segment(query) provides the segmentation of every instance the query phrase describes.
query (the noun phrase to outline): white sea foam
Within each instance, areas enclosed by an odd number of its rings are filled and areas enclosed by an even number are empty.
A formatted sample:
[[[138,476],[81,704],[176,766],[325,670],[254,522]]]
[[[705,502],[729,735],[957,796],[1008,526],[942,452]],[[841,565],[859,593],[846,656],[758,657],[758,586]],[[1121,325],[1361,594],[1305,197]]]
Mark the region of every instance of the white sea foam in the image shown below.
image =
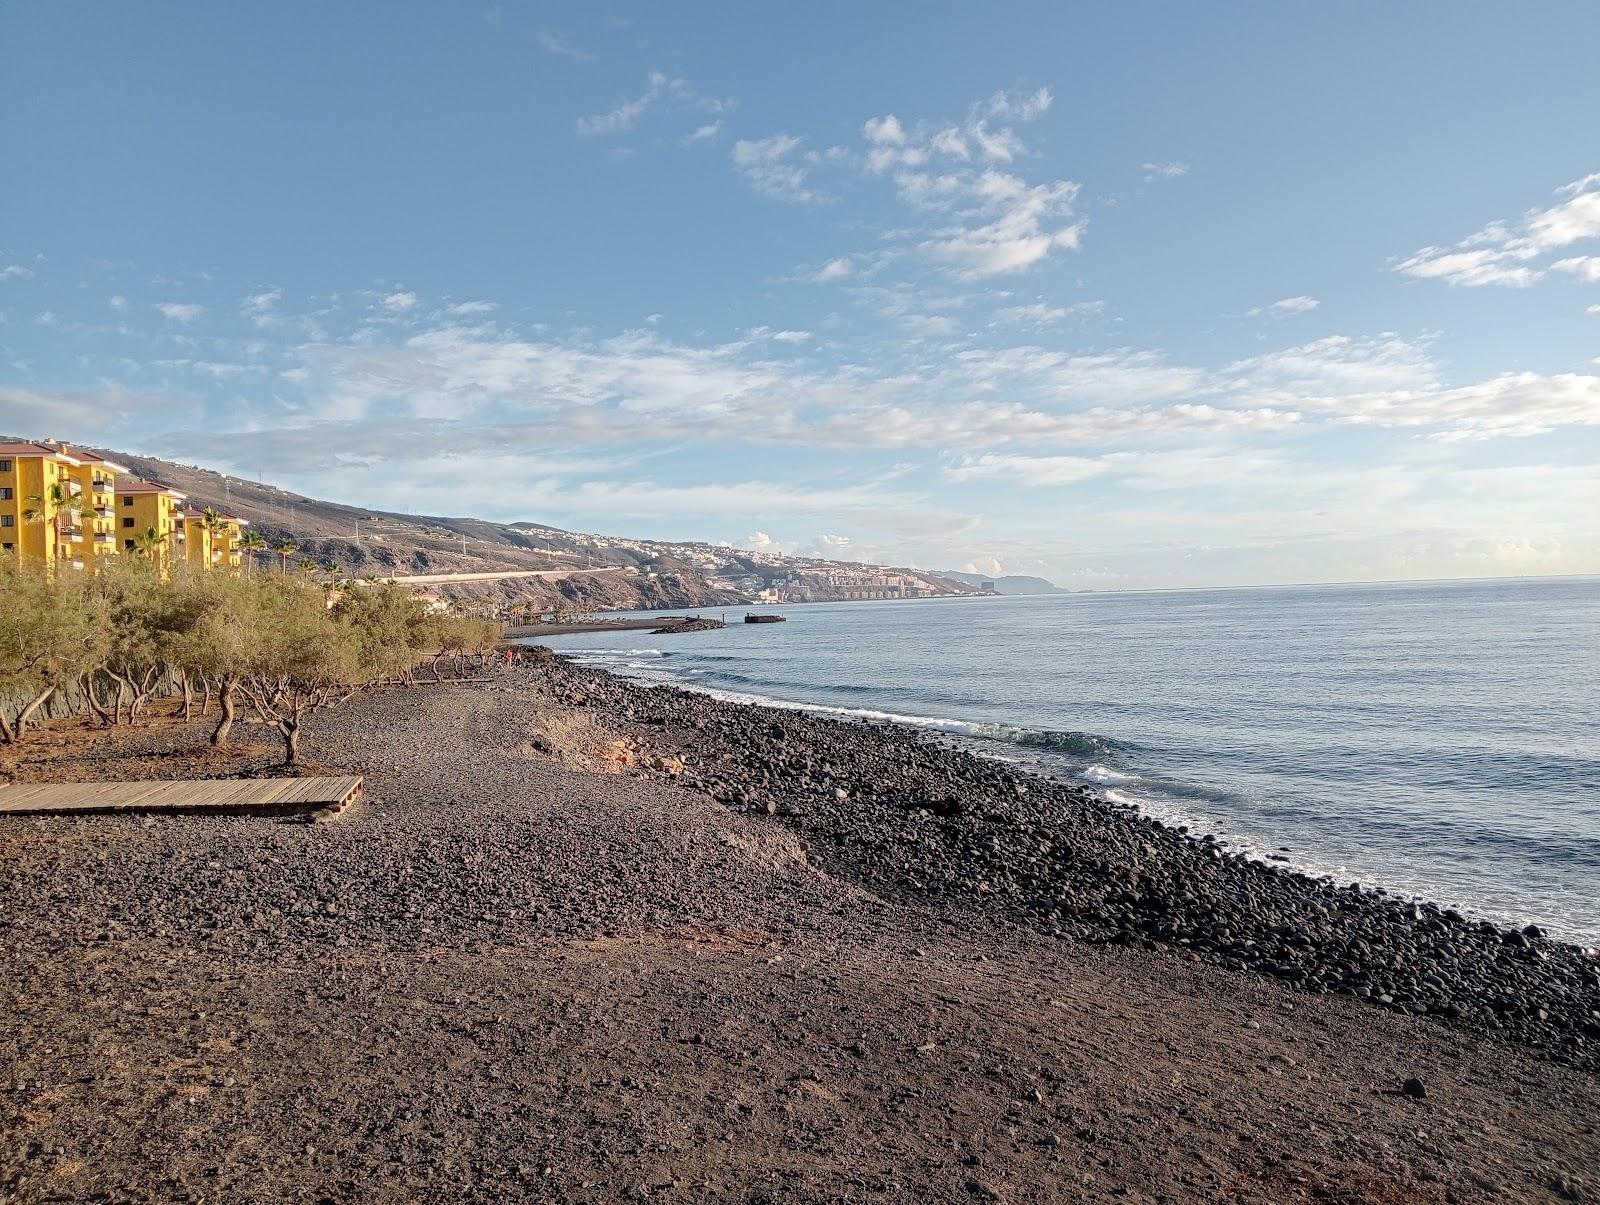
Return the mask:
[[[630,649],[616,648],[597,648],[595,649],[559,649],[554,651],[561,655],[575,658],[584,657],[592,657],[610,659],[618,659],[634,657],[643,657],[660,658],[667,655],[661,650],[653,648]]]
[[[1099,763],[1091,765],[1082,772],[1082,777],[1088,780],[1099,783],[1110,783],[1136,780],[1137,776],[1133,774],[1116,770]]]

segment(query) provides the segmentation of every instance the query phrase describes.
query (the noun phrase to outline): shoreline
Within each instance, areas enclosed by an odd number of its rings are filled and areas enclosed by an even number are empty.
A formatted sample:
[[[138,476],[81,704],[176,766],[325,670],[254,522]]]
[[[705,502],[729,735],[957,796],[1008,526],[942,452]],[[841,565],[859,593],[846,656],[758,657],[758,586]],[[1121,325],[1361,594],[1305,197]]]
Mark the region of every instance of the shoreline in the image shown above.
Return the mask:
[[[503,631],[502,644],[526,649],[526,641],[543,638],[613,632],[637,631],[654,632],[661,628],[663,619],[675,617],[691,618],[680,610],[663,611],[659,617],[651,619],[628,619],[612,621],[596,620],[591,622],[570,624],[540,624],[509,626]]]
[[[638,687],[664,686],[709,697],[734,706],[749,706],[823,716],[849,723],[885,724],[956,742],[975,755],[1007,766],[1021,760],[1028,774],[1092,793],[1111,812],[1130,815],[1165,829],[1189,833],[1210,832],[1217,849],[1314,882],[1337,885],[1351,876],[1339,876],[1316,864],[1314,849],[1308,856],[1277,843],[1284,834],[1260,833],[1247,837],[1224,831],[1225,826],[1184,810],[1187,802],[1177,796],[1163,808],[1156,801],[1138,797],[1138,790],[1120,782],[1071,772],[1070,762],[1057,767],[1050,764],[1051,755],[1060,750],[1047,743],[1034,743],[1026,738],[1076,738],[1117,748],[1118,740],[1091,733],[1064,732],[1014,723],[901,713],[870,706],[788,699],[745,688],[708,685],[691,679],[638,675],[610,665],[578,661],[572,662]],[[1500,921],[1475,913],[1472,905],[1462,901],[1443,902],[1424,888],[1408,888],[1363,874],[1364,889],[1402,904],[1428,905],[1438,911],[1464,913],[1472,924],[1489,924],[1507,932],[1534,926],[1548,937],[1547,922],[1532,920],[1527,914],[1503,913]],[[1600,970],[1600,938],[1593,941],[1558,936],[1552,939],[1591,958]],[[1087,762],[1106,753],[1072,746],[1069,751]],[[550,651],[565,659],[581,656],[556,647]]]
[[[1559,1061],[1600,1069],[1600,959],[1584,947],[1548,938],[1537,926],[1507,927],[1469,918],[1452,907],[1331,879],[1227,849],[1210,834],[1195,834],[1102,798],[1091,787],[1043,776],[939,739],[940,733],[889,720],[851,717],[829,707],[732,701],[691,685],[646,685],[606,669],[562,661],[568,672],[595,680],[590,704],[619,708],[637,723],[685,726],[697,737],[721,729],[729,734],[714,769],[684,777],[732,810],[763,813],[803,834],[833,841],[841,873],[882,893],[939,884],[944,903],[989,910],[1057,937],[1129,945],[1202,958],[1230,969],[1266,975],[1304,991],[1352,996],[1372,1006],[1522,1042]],[[870,846],[919,826],[908,814],[946,829],[980,872],[931,863],[909,878],[855,856],[842,836],[865,837]],[[771,773],[761,759],[779,758],[793,728],[805,728],[826,769]],[[1026,851],[985,850],[990,825],[1024,830]],[[1138,890],[1106,889],[1094,879],[1116,872]],[[1057,862],[1062,878],[1037,873],[1040,852]],[[1063,853],[1062,836],[1095,850],[1087,866],[1082,849]],[[921,773],[903,774],[909,756],[924,762]]]
[[[1573,950],[1542,939],[1494,945],[1482,1005],[1516,990],[1520,1012],[1496,1029],[1297,987],[1292,977],[1226,966],[1212,926],[1181,942],[1203,908],[1241,935],[1280,928],[1295,907],[1300,928],[1257,942],[1258,963],[1376,968],[1422,993],[1422,971],[1459,987],[1480,970],[1478,930],[1428,909],[1411,921],[1378,897],[1339,895],[1327,916],[1306,906],[1326,898],[1282,873],[1238,867],[1212,846],[1108,812],[1102,804],[918,733],[642,686],[541,653],[476,680],[372,692],[307,723],[307,755],[366,780],[365,802],[315,825],[240,817],[28,819],[0,823],[0,988],[18,1020],[0,1031],[0,1195],[21,1202],[87,1199],[616,1202],[1015,1202],[1552,1201],[1582,1197],[1600,1160],[1600,1077],[1566,1035],[1570,1007],[1594,1007],[1595,991],[1563,981]],[[241,720],[240,764],[223,769],[203,752],[204,722],[111,733],[81,760],[165,778],[186,757],[192,774],[248,772],[269,733]],[[1441,941],[1456,950],[1455,972],[1438,964]]]

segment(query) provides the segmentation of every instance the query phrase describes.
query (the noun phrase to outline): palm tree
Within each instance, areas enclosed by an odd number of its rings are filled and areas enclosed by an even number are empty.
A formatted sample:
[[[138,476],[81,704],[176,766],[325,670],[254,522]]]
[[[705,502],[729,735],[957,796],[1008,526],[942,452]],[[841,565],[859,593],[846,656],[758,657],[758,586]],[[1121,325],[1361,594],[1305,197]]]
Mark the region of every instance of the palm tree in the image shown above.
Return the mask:
[[[337,562],[330,558],[325,558],[319,567],[325,572],[331,575],[337,573],[339,568]]]
[[[133,535],[134,549],[153,563],[158,563],[165,552],[168,536],[160,532],[158,528],[152,525]]]
[[[201,517],[202,525],[208,536],[208,547],[216,548],[220,538],[226,530],[226,519],[221,511],[209,505],[203,511]]]
[[[298,562],[298,567],[303,574],[309,576],[318,566],[317,562],[310,558],[301,558]]]
[[[293,539],[286,536],[273,541],[270,546],[272,551],[276,552],[280,557],[282,572],[287,573],[288,559],[299,547]]]
[[[24,521],[43,525],[54,522],[60,535],[62,515],[81,511],[86,504],[80,495],[73,493],[69,481],[57,481],[46,488],[43,493],[28,495],[23,513]]]
[[[266,539],[257,531],[252,530],[243,533],[239,540],[239,546],[247,552],[250,563],[254,563],[257,553],[266,550],[268,546]]]

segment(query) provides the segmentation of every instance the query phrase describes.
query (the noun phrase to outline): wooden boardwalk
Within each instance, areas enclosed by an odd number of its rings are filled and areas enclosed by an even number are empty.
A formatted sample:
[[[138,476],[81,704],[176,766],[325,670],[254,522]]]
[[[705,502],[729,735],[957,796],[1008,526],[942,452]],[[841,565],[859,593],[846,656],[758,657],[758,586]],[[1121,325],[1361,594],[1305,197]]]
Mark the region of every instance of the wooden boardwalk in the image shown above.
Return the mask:
[[[137,812],[232,814],[276,814],[342,810],[360,794],[361,776],[291,778],[17,784],[0,787],[0,816]]]

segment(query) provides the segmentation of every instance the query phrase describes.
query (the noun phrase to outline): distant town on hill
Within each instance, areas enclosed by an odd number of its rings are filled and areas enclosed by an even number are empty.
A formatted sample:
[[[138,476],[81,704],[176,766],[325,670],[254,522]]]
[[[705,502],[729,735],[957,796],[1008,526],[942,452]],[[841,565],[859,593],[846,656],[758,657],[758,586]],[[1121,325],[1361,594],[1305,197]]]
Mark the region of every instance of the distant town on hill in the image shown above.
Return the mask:
[[[270,485],[196,466],[108,449],[93,448],[139,476],[181,490],[192,507],[213,507],[244,520],[270,542],[292,539],[300,556],[333,566],[345,577],[393,576],[426,591],[484,609],[567,605],[583,609],[701,608],[778,603],[957,596],[983,594],[977,577],[806,557],[699,542],[658,541],[570,531],[533,522],[503,523],[468,517],[425,516],[375,510],[315,499]]]

